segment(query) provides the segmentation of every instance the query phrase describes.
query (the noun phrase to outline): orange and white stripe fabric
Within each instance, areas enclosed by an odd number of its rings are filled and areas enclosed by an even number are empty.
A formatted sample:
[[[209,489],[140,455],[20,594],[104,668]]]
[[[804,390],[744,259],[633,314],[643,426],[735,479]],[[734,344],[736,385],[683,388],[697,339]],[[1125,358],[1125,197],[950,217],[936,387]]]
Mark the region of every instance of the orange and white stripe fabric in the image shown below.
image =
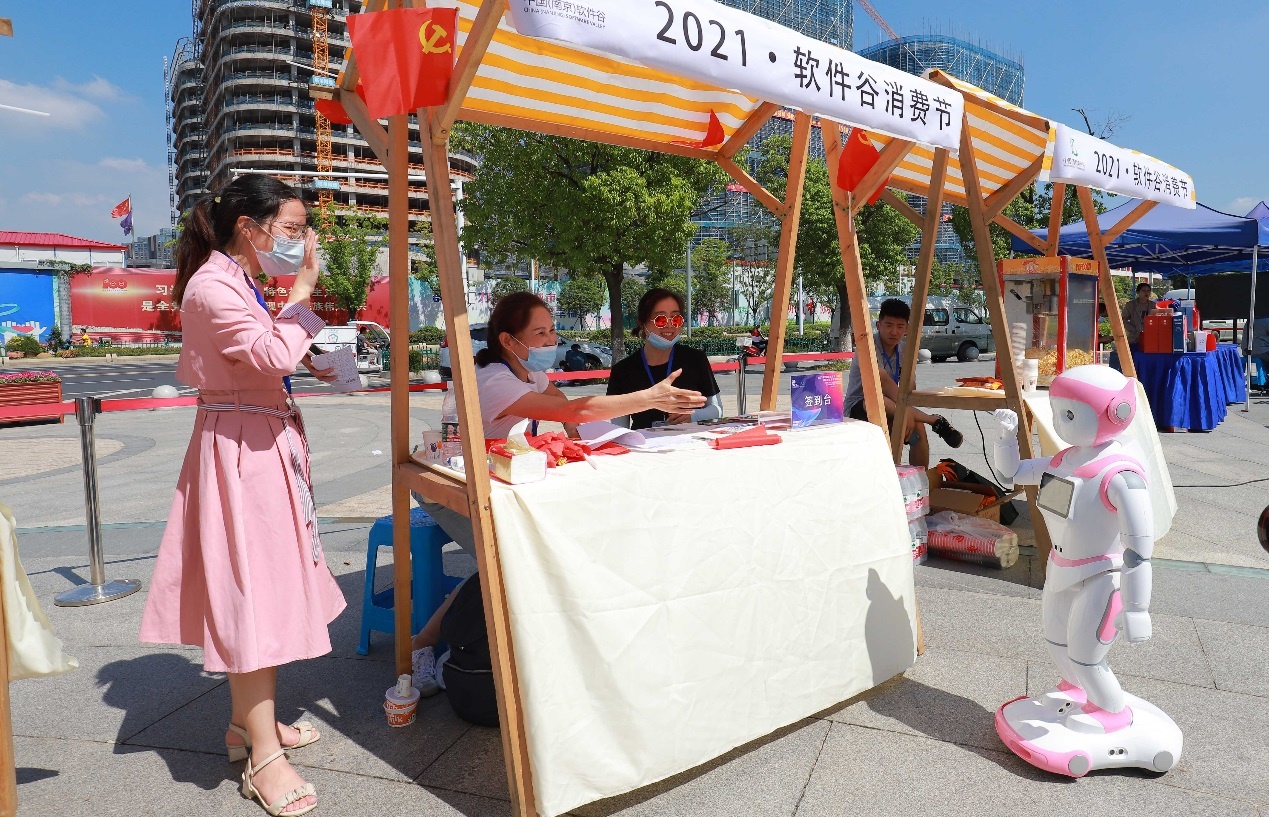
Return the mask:
[[[936,69],[928,74],[929,79],[960,91],[965,97],[965,107],[983,195],[987,197],[1010,182],[1045,154],[1049,141],[1049,124],[1044,118],[1013,105],[998,97]],[[934,150],[917,144],[893,173],[889,184],[891,188],[923,196],[928,195],[934,159]],[[945,197],[954,203],[965,205],[966,197],[959,159],[954,153],[949,161]],[[873,144],[880,150],[891,141],[889,137],[871,133]]]
[[[759,105],[760,101],[737,92],[695,82],[607,54],[520,35],[502,19],[465,100],[460,118],[479,118],[479,112],[517,117],[540,123],[584,129],[665,144],[699,142],[706,134],[711,109],[717,116],[728,138]],[[457,7],[459,11],[459,54],[473,26],[479,3],[448,0],[433,0],[428,7]]]

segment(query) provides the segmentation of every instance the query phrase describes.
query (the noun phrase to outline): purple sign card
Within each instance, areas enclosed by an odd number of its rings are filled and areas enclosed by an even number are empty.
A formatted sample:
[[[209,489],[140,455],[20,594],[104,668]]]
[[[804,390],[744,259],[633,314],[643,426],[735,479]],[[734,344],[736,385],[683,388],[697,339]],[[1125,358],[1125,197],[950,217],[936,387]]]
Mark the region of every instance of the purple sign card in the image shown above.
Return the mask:
[[[842,372],[819,372],[810,374],[792,375],[791,383],[792,425],[793,429],[844,422],[844,395]]]

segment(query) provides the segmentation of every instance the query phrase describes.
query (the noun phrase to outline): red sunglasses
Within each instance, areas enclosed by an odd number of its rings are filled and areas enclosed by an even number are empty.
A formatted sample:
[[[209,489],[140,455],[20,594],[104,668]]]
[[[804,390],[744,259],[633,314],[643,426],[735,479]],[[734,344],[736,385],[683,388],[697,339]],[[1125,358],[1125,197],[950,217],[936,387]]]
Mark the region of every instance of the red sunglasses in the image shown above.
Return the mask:
[[[681,327],[684,323],[684,319],[682,315],[676,314],[669,316],[662,314],[655,316],[652,320],[652,324],[659,329],[663,329],[670,325],[676,328]]]

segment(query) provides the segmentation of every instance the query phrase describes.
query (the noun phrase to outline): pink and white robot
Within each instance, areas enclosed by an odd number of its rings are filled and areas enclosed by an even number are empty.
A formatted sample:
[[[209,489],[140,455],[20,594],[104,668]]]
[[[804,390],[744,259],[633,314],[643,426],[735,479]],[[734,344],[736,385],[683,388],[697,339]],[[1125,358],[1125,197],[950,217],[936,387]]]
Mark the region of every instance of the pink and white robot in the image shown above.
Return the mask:
[[[994,412],[1003,429],[994,449],[999,474],[1019,485],[1040,486],[1038,504],[1053,542],[1042,597],[1043,632],[1061,679],[1056,687],[1036,697],[1021,697],[1004,704],[994,716],[997,733],[1012,752],[1038,768],[1077,778],[1100,768],[1141,767],[1163,773],[1176,766],[1182,751],[1182,733],[1170,717],[1150,703],[1125,692],[1107,663],[1107,655],[1121,631],[1129,643],[1143,642],[1153,635],[1149,609],[1152,581],[1150,559],[1155,541],[1151,502],[1142,465],[1130,455],[1122,438],[1136,413],[1136,382],[1107,367],[1088,365],[1070,369],[1052,381],[1049,392],[1056,434],[1072,446],[1052,457],[1021,461],[1016,431],[1019,417],[1009,409]]]

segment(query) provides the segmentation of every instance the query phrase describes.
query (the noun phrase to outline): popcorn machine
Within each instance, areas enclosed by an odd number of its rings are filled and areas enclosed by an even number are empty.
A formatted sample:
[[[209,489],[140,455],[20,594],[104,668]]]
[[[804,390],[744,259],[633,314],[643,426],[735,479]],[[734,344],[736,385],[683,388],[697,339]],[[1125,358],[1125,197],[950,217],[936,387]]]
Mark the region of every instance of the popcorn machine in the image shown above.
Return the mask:
[[[1096,362],[1098,315],[1098,267],[1096,261],[1061,256],[1002,260],[998,264],[1005,304],[1005,317],[1015,361],[1038,360],[1039,374],[1038,384],[1047,387],[1056,376],[1070,368]]]

